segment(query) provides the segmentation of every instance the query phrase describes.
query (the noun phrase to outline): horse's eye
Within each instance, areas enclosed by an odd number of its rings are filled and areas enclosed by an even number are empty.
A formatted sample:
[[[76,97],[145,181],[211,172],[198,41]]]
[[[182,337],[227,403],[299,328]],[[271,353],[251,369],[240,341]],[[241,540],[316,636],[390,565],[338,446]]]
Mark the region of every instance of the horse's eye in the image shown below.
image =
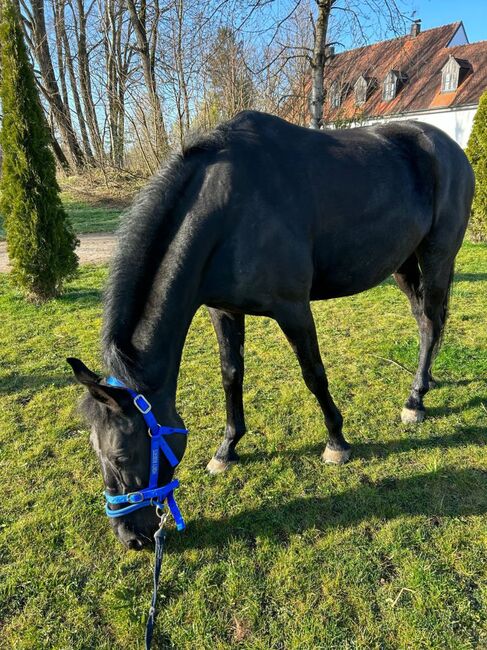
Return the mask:
[[[122,464],[126,463],[130,460],[128,456],[117,456],[115,460],[117,464]]]

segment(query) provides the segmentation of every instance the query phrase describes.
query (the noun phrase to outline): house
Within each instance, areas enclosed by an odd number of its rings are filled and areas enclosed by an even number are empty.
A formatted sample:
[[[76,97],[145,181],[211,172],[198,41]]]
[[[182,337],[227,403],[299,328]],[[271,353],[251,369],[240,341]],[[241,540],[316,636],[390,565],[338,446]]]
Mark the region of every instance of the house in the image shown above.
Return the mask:
[[[325,89],[324,116],[325,126],[349,124],[354,125],[374,123],[380,121],[409,119],[420,120],[433,124],[445,131],[463,147],[467,144],[480,97],[487,88],[487,41],[469,44],[462,22],[458,22],[420,32],[420,21],[413,22],[410,35],[335,54],[329,49],[325,73]]]

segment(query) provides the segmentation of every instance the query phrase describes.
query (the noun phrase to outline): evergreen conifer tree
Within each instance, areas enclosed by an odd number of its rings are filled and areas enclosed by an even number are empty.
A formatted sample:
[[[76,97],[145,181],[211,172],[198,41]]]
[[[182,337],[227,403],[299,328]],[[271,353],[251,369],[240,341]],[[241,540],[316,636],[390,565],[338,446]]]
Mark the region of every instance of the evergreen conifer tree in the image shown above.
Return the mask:
[[[12,0],[1,0],[0,11],[0,94],[3,110],[3,118],[0,140],[3,154],[2,167],[0,209],[4,219],[7,238],[7,247],[12,268],[12,279],[31,299],[40,302],[56,296],[60,292],[64,280],[73,275],[77,267],[77,257],[74,251],[77,241],[60,200],[54,159],[50,146],[50,135],[36,87],[33,71],[29,62],[17,9]]]
[[[473,127],[466,151],[468,157],[472,165],[475,174],[476,184],[475,194],[472,207],[472,214],[469,228],[474,240],[481,241],[487,241],[487,91],[485,91],[480,99],[478,110],[475,115]]]

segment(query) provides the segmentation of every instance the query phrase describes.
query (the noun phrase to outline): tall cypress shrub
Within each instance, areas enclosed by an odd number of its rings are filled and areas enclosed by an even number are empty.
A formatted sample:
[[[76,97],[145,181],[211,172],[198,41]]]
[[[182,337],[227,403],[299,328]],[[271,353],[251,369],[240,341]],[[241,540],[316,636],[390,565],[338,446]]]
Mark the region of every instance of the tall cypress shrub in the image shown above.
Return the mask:
[[[50,146],[50,135],[35,84],[34,74],[29,62],[17,9],[11,0],[1,0],[0,11],[0,94],[3,110],[3,119],[0,140],[3,151],[0,208],[4,220],[7,238],[7,247],[12,269],[12,279],[32,300],[40,302],[56,296],[61,290],[63,282],[75,273],[77,266],[77,257],[74,251],[77,241],[60,200],[54,159]]]
[[[487,91],[485,91],[480,99],[479,106],[474,118],[473,126],[466,151],[468,157],[472,165],[475,174],[476,186],[472,209],[472,213],[469,227],[473,239],[477,241],[487,241]]]

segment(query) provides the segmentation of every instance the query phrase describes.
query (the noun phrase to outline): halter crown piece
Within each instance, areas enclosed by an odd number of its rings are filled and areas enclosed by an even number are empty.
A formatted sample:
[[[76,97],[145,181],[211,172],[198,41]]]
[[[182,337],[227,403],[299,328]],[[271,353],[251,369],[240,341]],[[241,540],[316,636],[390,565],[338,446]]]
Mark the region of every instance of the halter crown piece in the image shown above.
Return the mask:
[[[107,385],[125,389],[133,399],[134,405],[142,415],[148,427],[148,433],[151,439],[149,484],[147,488],[126,494],[110,495],[105,491],[106,504],[105,509],[107,515],[111,518],[123,516],[147,506],[153,506],[162,510],[166,501],[179,532],[185,529],[185,523],[174,497],[174,490],[179,486],[179,482],[176,478],[164,486],[158,486],[160,459],[160,451],[164,454],[171,467],[175,467],[180,463],[164,437],[176,433],[188,435],[188,431],[184,429],[163,426],[158,423],[152,411],[151,404],[144,396],[129,388],[122,382],[111,375],[106,380]],[[127,504],[124,508],[112,509],[110,505],[122,505]]]

